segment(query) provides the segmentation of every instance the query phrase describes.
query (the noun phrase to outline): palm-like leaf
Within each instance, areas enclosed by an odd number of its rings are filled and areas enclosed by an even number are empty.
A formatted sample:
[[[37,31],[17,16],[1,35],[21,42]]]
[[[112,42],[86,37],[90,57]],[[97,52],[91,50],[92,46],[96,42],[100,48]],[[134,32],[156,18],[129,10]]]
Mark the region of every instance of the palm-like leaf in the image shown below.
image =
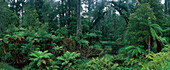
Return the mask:
[[[143,46],[141,47],[141,46],[136,46],[136,47],[135,46],[128,46],[128,47],[126,47],[126,49],[128,51],[128,53],[132,55],[132,58],[135,55],[138,56],[139,53],[141,54],[143,52],[143,49],[142,48]],[[141,48],[140,47],[141,47]]]
[[[160,31],[161,34],[163,30],[158,24],[153,24],[150,26],[159,31]]]
[[[35,65],[40,66],[43,59],[46,58],[51,58],[49,57],[53,55],[52,54],[47,52],[49,51],[47,50],[43,52],[41,51],[33,51],[29,56],[31,57],[30,60],[33,61],[29,64],[31,65],[35,64],[37,61],[37,64]]]
[[[71,66],[73,64],[78,62],[78,60],[76,58],[80,56],[80,53],[76,53],[76,52],[71,53],[68,51],[62,56],[56,58],[62,62],[61,65],[66,65]]]

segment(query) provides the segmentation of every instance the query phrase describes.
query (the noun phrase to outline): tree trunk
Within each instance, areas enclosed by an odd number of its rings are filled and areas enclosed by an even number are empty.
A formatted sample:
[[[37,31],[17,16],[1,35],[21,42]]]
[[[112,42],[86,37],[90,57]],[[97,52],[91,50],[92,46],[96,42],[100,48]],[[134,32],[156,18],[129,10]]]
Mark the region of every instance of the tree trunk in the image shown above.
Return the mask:
[[[3,27],[6,28],[2,25],[4,24],[0,21],[0,32],[2,36],[3,32]]]
[[[165,8],[165,14],[168,14],[168,0],[165,0],[165,4],[164,2]]]
[[[61,20],[60,24],[62,25],[60,26],[65,26],[64,19],[64,0],[61,0],[61,4],[62,10],[61,15],[60,19],[61,17],[60,21]]]
[[[89,20],[89,25],[91,22],[91,0],[87,1],[89,2],[88,7]]]
[[[170,0],[168,0],[168,12],[170,16]]]
[[[148,56],[150,53],[150,42],[151,44],[150,39],[150,35],[149,33],[149,37],[148,40],[149,38],[148,49]]]
[[[80,18],[80,11],[81,1],[79,0],[77,0],[77,38],[79,38],[80,32],[80,27],[81,23]]]
[[[24,0],[22,0],[22,8],[21,12],[22,10],[21,14],[22,12],[21,21],[22,25],[23,23],[23,19],[24,15],[23,17],[24,13],[24,7],[25,3],[24,5]]]

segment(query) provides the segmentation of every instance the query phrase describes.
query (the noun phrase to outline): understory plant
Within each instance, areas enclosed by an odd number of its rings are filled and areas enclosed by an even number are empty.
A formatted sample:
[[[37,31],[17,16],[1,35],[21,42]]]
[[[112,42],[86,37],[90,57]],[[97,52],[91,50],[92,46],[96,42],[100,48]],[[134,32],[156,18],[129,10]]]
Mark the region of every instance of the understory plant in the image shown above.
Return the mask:
[[[82,63],[79,67],[79,69],[86,70],[112,70],[117,69],[115,68],[119,65],[116,63],[114,64],[112,61],[113,57],[111,56],[105,56],[101,57],[93,58],[89,60],[84,63]]]
[[[42,68],[42,65],[47,65],[47,63],[50,59],[50,57],[54,54],[48,53],[48,50],[47,50],[43,52],[41,51],[35,51],[31,52],[29,56],[30,56],[31,63],[29,64],[31,68],[31,66],[35,67],[34,66],[39,68],[39,70],[43,69]]]
[[[73,68],[74,68],[78,65],[76,64],[80,62],[80,61],[81,60],[76,58],[80,57],[80,53],[72,52],[72,53],[68,51],[66,51],[63,56],[61,56],[57,57],[58,63],[60,66],[61,64],[60,69],[62,69],[67,70]]]
[[[142,54],[144,54],[144,50],[141,48],[144,48],[144,46],[136,46],[130,45],[132,46],[127,46],[125,49],[128,51],[126,52],[132,56],[130,57],[135,57],[133,56],[137,57]]]
[[[166,70],[170,69],[170,55],[169,57],[170,53],[170,52],[162,52],[158,53],[154,54],[154,53],[146,56],[147,58],[151,60],[152,61],[148,61],[150,62],[144,64],[141,70]]]

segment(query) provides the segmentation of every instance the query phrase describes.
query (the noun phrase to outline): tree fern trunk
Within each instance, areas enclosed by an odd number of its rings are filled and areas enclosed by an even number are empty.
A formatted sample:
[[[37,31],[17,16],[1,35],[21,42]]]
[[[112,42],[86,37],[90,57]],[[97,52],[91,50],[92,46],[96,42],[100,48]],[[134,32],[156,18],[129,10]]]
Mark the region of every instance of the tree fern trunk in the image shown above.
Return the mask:
[[[149,38],[148,49],[148,56],[150,53],[150,34],[149,36],[148,40]]]

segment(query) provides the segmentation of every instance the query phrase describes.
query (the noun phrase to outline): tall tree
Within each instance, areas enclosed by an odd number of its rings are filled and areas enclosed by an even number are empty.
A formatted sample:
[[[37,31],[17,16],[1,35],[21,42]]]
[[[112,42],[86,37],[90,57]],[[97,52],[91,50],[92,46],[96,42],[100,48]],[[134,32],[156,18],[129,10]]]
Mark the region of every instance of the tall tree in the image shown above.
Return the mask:
[[[145,32],[147,29],[147,27],[145,27],[141,24],[140,24],[141,22],[146,23],[147,23],[147,20],[149,16],[151,19],[151,21],[155,21],[156,19],[155,17],[152,9],[148,3],[143,3],[145,4],[141,4],[137,10],[136,9],[135,13],[131,14],[129,18],[130,19],[129,23],[130,22],[128,25],[126,33],[126,40],[127,44],[131,44],[139,46],[140,45],[145,45],[146,43],[145,44],[145,39],[142,37],[145,37]]]
[[[0,0],[0,33],[2,34],[5,29],[10,25],[18,25],[18,16],[15,14],[17,13],[15,13],[11,10],[10,9],[7,4],[7,2]]]
[[[111,6],[118,11],[120,15],[124,18],[127,24],[129,23],[129,18],[128,18],[131,13],[134,13],[134,10],[137,8],[138,4],[138,0],[136,0],[136,2],[133,0],[134,1],[130,0],[126,1],[128,0],[118,0],[117,2],[115,1],[109,1],[111,4],[112,2]],[[126,3],[125,4],[125,2],[126,2]]]
[[[82,18],[80,16],[80,12],[81,0],[77,0],[77,36],[79,39],[80,32],[81,22],[80,18]]]
[[[91,22],[91,12],[92,8],[91,8],[93,1],[94,0],[88,0],[88,9],[89,21],[89,25]]]
[[[170,15],[170,0],[165,0],[165,13]]]
[[[168,14],[168,0],[165,0],[165,4],[164,2],[165,8],[165,13]]]

